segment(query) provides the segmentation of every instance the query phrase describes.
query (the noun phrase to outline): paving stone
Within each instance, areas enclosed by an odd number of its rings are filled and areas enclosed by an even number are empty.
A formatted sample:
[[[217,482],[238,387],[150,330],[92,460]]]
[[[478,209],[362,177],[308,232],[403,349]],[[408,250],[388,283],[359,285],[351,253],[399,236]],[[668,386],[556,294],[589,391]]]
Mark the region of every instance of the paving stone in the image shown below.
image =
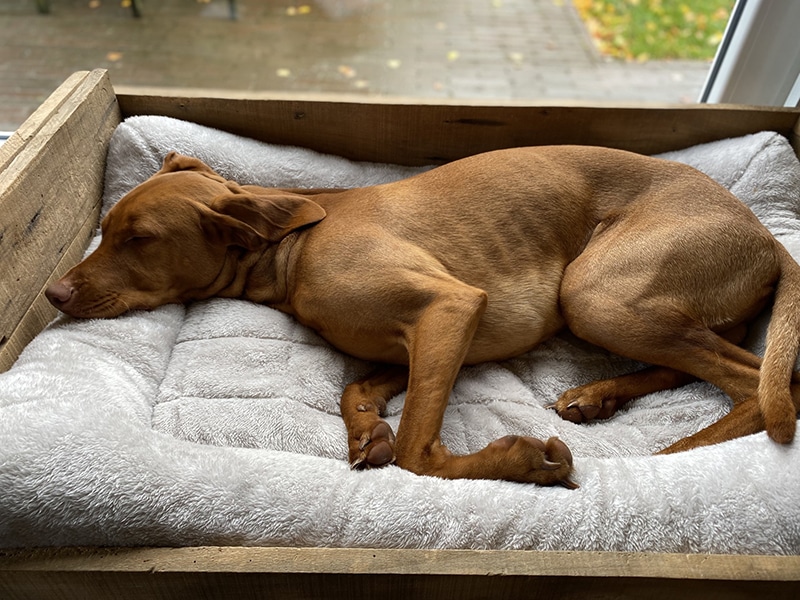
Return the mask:
[[[689,61],[632,64],[606,60],[598,54],[569,0],[237,0],[239,20],[228,19],[227,0],[141,0],[144,16],[138,20],[116,0],[102,0],[97,8],[89,8],[89,0],[51,0],[51,14],[38,14],[35,0],[4,0],[0,5],[0,130],[13,130],[67,77],[76,70],[108,68],[113,84],[216,88],[261,91],[302,91],[411,96],[423,98],[689,102],[698,98],[709,64]]]

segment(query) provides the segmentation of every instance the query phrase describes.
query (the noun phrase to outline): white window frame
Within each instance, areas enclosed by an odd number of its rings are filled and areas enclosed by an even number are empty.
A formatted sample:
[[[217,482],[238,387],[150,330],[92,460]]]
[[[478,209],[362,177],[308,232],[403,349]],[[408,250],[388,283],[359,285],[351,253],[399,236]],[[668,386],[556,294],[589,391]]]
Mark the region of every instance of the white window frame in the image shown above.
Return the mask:
[[[800,106],[800,3],[796,0],[737,0],[699,100],[701,102],[780,106]]]

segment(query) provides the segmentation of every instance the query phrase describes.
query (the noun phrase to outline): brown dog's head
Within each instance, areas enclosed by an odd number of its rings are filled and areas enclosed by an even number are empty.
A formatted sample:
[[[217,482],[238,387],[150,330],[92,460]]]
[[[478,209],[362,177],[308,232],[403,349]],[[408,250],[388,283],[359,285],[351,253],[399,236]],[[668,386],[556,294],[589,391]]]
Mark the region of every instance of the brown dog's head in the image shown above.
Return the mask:
[[[325,218],[325,211],[316,203],[298,194],[263,188],[255,193],[223,178],[202,162],[173,152],[166,156],[162,167],[156,174],[123,197],[109,212],[102,222],[102,240],[94,252],[46,289],[46,296],[54,306],[70,316],[89,318],[115,317],[131,309],[151,309],[164,304],[208,298],[224,291],[236,277],[243,258],[263,251],[297,229],[317,222]]]

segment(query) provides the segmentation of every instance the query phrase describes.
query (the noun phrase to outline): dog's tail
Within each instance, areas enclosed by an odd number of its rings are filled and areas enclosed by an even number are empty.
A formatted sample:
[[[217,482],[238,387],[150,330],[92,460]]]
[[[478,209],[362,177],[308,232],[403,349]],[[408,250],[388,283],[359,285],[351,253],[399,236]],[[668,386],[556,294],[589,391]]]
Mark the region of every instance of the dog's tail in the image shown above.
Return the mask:
[[[796,430],[797,410],[792,397],[791,384],[795,362],[800,351],[800,267],[782,245],[778,244],[781,263],[781,276],[776,287],[773,311],[767,334],[765,352],[760,371],[758,390],[758,399],[766,430],[770,438],[779,443],[788,443],[792,441]]]

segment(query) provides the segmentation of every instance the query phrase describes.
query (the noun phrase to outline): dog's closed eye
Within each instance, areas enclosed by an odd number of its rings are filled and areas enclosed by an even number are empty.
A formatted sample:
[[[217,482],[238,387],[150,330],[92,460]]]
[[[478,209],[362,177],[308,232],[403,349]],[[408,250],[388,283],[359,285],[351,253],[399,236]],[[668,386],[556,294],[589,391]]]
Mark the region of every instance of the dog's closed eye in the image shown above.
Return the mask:
[[[125,240],[122,244],[123,247],[134,249],[141,249],[153,242],[157,239],[155,236],[142,234],[144,235],[131,235],[125,239]]]
[[[145,235],[133,235],[126,239],[124,243],[142,243],[156,239],[153,236]]]

